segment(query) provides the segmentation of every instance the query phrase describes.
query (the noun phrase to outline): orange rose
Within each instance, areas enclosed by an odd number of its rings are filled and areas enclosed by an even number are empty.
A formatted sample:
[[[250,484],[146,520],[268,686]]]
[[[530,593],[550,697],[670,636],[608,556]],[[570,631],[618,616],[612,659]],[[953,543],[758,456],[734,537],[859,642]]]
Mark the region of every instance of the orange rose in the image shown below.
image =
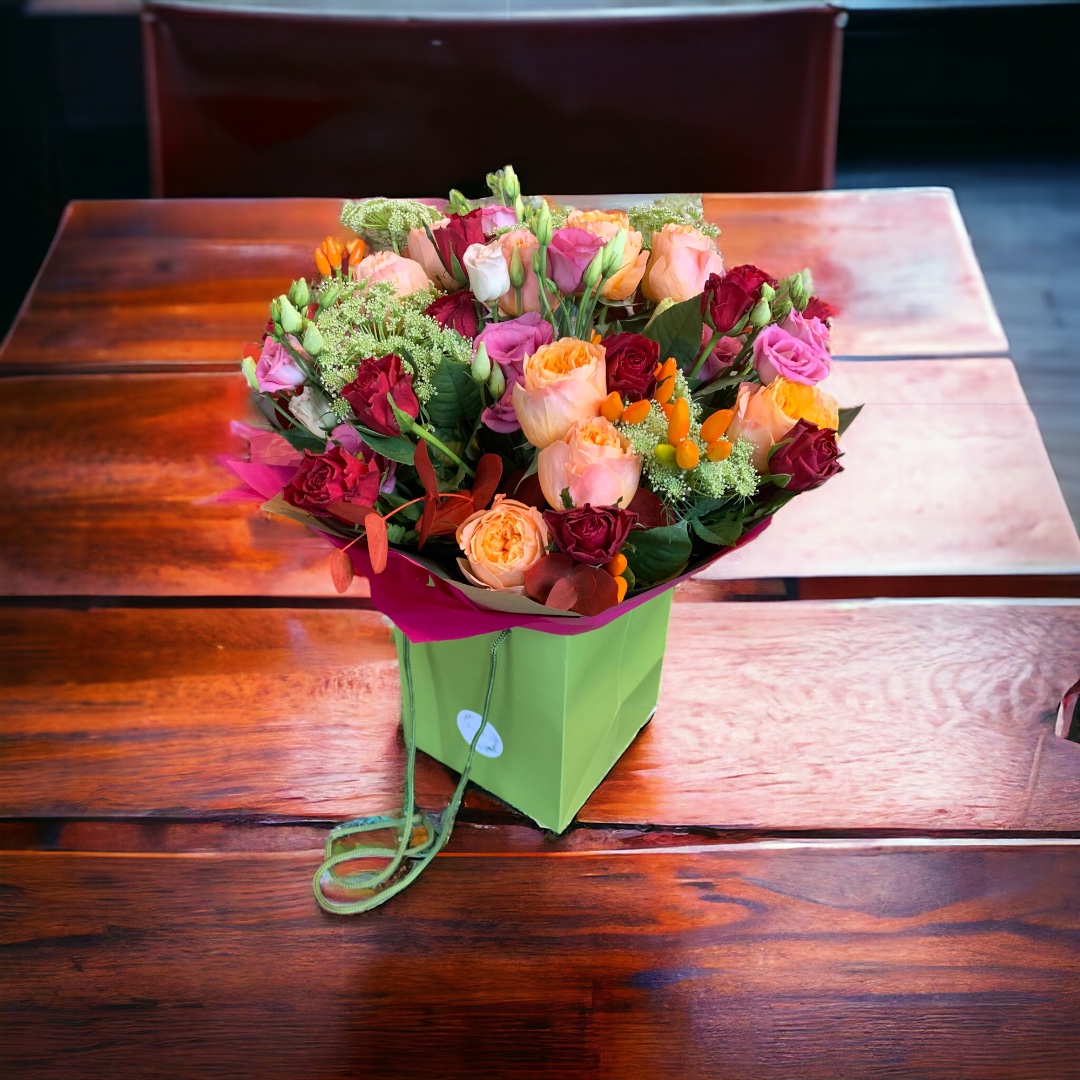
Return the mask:
[[[667,224],[660,231],[652,234],[652,249],[642,283],[642,291],[646,298],[656,302],[669,298],[677,302],[682,302],[700,294],[709,275],[723,273],[723,261],[711,238],[688,225]]]
[[[620,266],[605,284],[600,295],[605,299],[616,301],[628,299],[636,291],[645,271],[649,253],[642,251],[642,233],[629,229],[629,217],[625,211],[580,211],[574,210],[567,216],[567,227],[583,229],[599,237],[606,243],[616,236],[620,228],[627,229],[628,233]]]
[[[366,257],[350,269],[350,277],[357,281],[390,282],[394,284],[399,295],[406,295],[429,288],[430,284],[428,276],[423,267],[412,259],[404,258],[391,251],[381,251]]]
[[[512,394],[513,407],[525,437],[535,446],[542,448],[563,437],[575,421],[598,416],[601,403],[607,394],[605,352],[603,346],[573,338],[564,338],[543,346],[523,361],[523,382],[514,386]]]
[[[498,494],[490,508],[470,515],[456,530],[456,541],[466,557],[457,561],[467,581],[477,586],[523,594],[526,571],[546,555],[551,535],[538,509]]]
[[[740,383],[733,418],[725,435],[733,442],[740,437],[745,437],[755,444],[753,463],[758,472],[767,472],[767,455],[772,445],[781,441],[800,419],[804,419],[822,428],[837,429],[839,425],[838,406],[833,398],[818,387],[794,382],[778,376],[767,387],[749,383]]]
[[[642,465],[641,459],[632,451],[629,441],[621,435],[611,422],[601,416],[577,421],[571,426],[564,437],[541,450],[538,460],[538,477],[545,497],[551,506],[558,510],[564,509],[560,492],[567,490],[573,505],[579,508],[587,503],[595,507],[618,505],[624,509],[628,507],[638,488]]]

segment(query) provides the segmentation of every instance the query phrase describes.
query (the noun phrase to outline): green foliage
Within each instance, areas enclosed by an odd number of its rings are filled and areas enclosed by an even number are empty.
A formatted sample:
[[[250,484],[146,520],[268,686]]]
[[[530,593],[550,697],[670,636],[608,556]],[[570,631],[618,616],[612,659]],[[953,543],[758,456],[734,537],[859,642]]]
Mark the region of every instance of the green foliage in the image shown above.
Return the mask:
[[[473,380],[469,368],[450,359],[443,359],[435,372],[432,382],[434,392],[427,402],[426,411],[431,422],[440,428],[456,429],[465,422],[472,423],[480,414],[483,408],[483,399],[480,386]]]
[[[393,461],[411,465],[413,461],[415,443],[401,435],[386,435],[378,433],[359,425],[355,425],[363,441],[377,453]]]
[[[658,584],[678,575],[686,565],[691,553],[691,543],[685,521],[674,525],[633,532],[622,550],[638,586]]]
[[[861,404],[857,406],[844,408],[839,408],[839,423],[837,435],[842,436],[847,429],[860,413],[863,407]]]
[[[695,297],[672,306],[662,313],[642,332],[644,336],[659,343],[661,361],[674,356],[680,368],[685,368],[693,362],[701,350],[703,320],[701,314],[699,299]]]

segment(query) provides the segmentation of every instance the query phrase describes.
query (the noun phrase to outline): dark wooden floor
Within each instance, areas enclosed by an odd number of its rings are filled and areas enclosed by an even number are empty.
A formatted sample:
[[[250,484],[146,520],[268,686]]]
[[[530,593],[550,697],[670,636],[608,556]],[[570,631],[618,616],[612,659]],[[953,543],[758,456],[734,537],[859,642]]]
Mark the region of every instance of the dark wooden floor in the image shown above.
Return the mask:
[[[1080,161],[1052,162],[1030,160],[1004,163],[846,165],[838,170],[837,187],[850,188],[939,184],[953,188],[1010,344],[1010,350],[1074,520],[1080,525],[1080,304],[1076,299],[1080,294]]]

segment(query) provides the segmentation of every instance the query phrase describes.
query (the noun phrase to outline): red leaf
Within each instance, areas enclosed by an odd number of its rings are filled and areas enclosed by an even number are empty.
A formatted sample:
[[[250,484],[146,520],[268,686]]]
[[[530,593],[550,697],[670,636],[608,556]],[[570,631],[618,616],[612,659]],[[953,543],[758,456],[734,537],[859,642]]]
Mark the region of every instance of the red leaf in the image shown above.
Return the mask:
[[[618,590],[613,576],[604,570],[579,563],[574,570],[571,580],[579,597],[571,609],[585,616],[598,614],[618,603]]]
[[[568,611],[573,610],[578,601],[578,592],[573,580],[564,577],[558,580],[550,590],[545,605],[561,610]]]
[[[565,554],[553,553],[545,556],[526,571],[525,578],[525,590],[528,595],[542,603],[546,602],[551,591],[556,582],[571,575],[575,563]]]
[[[431,497],[438,497],[438,481],[430,459],[426,441],[422,439],[417,443],[414,452],[414,466],[424,486],[425,494]]]
[[[532,506],[542,511],[550,509],[541,487],[538,475],[534,473],[529,476],[523,477],[511,491],[510,497],[527,505]]]
[[[354,570],[352,562],[347,552],[341,549],[335,549],[331,557],[330,566],[331,575],[334,586],[338,593],[345,593],[350,586],[354,576]]]
[[[653,492],[643,487],[639,487],[634,497],[629,505],[628,509],[638,514],[638,526],[646,529],[666,526],[672,523],[667,508]]]
[[[336,517],[354,524],[363,524],[368,514],[375,512],[373,507],[358,503],[351,503],[340,501],[336,501],[328,504],[327,509]]]
[[[443,496],[433,515],[428,535],[433,536],[444,535],[455,532],[460,524],[465,521],[476,509],[469,498],[451,498]]]
[[[373,571],[377,574],[382,572],[386,567],[388,554],[388,543],[387,530],[385,521],[379,514],[372,512],[367,517],[364,522],[366,533],[368,552]]]
[[[472,497],[474,509],[479,510],[486,508],[497,489],[502,476],[502,461],[498,454],[489,453],[482,456],[478,461],[472,490]]]

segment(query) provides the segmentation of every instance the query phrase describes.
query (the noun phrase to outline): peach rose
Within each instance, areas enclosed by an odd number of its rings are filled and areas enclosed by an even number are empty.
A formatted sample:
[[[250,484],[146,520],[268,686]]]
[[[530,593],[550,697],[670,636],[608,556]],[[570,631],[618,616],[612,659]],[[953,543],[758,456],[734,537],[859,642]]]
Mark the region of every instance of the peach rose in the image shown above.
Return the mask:
[[[456,530],[456,541],[466,557],[457,561],[467,581],[477,586],[523,594],[526,571],[545,555],[550,542],[550,534],[540,512],[535,508],[498,494],[489,509],[476,512],[465,520]]]
[[[430,282],[427,274],[422,266],[412,259],[402,257],[391,251],[381,251],[365,257],[354,267],[350,267],[350,277],[357,281],[390,282],[394,284],[399,295],[406,295],[429,288]]]
[[[461,286],[443,264],[437,250],[422,227],[409,230],[407,245],[407,256],[421,265],[429,279],[445,291],[457,291]],[[449,219],[444,217],[431,224],[432,230],[447,223]]]
[[[541,450],[538,460],[538,476],[545,498],[554,509],[563,509],[561,493],[566,489],[574,506],[579,507],[587,503],[595,507],[617,505],[626,509],[637,491],[642,467],[641,459],[632,451],[630,444],[606,418],[597,417],[575,421],[564,437]]]
[[[600,294],[603,298],[613,301],[625,300],[632,296],[637,289],[647,266],[648,254],[642,250],[642,237],[640,232],[629,229],[629,217],[625,211],[582,211],[574,210],[567,216],[567,227],[583,229],[601,238],[605,244],[616,236],[620,228],[627,229],[628,233],[620,267],[607,281]]]
[[[652,234],[652,249],[642,283],[642,290],[645,297],[655,302],[670,298],[677,302],[685,301],[701,293],[710,274],[723,274],[723,261],[711,238],[688,225],[667,224],[660,231]]]
[[[607,394],[605,352],[603,346],[572,338],[563,338],[539,348],[523,361],[523,381],[514,387],[512,399],[516,416],[526,438],[535,446],[542,448],[563,437],[574,421],[598,416],[600,405]]]
[[[509,271],[514,249],[518,248],[522,266],[525,271],[525,281],[521,291],[522,295],[521,311],[518,310],[517,291],[513,286],[498,300],[500,311],[508,315],[515,316],[540,310],[539,293],[539,283],[532,265],[532,258],[539,246],[535,236],[527,229],[521,228],[502,234],[498,240]]]
[[[800,419],[804,419],[820,427],[836,430],[839,426],[838,407],[834,399],[818,387],[794,382],[778,376],[767,387],[749,383],[740,383],[733,417],[726,434],[729,440],[734,441],[740,437],[748,438],[755,446],[753,464],[760,473],[767,472],[767,454],[772,445],[781,441]]]

